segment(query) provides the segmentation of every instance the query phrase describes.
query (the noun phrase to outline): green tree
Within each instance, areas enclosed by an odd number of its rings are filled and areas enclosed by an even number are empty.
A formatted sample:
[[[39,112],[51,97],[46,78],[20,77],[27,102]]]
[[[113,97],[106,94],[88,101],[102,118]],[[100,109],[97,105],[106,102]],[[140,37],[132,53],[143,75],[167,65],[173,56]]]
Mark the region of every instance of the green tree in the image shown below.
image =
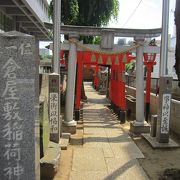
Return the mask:
[[[130,74],[132,74],[133,70],[134,72],[136,62],[137,61],[133,60],[131,62],[125,65],[125,71]]]
[[[61,11],[61,21],[66,25],[90,26],[97,26],[99,27],[103,25],[107,25],[111,18],[116,19],[117,19],[118,14],[119,6],[118,0],[67,0],[62,0]],[[98,43],[99,37],[82,37],[80,38],[84,40],[84,43],[94,42]],[[49,16],[53,18],[53,1],[51,1],[49,8]]]

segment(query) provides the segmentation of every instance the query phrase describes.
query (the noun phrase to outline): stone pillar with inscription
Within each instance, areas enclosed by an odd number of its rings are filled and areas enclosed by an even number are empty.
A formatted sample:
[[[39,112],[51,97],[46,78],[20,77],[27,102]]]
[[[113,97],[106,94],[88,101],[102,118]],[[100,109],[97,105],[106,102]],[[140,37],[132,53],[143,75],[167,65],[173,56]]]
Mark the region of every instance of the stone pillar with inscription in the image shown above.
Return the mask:
[[[35,72],[38,78],[35,82],[35,95],[36,93],[35,100],[35,104],[36,102],[35,109],[35,162],[36,176],[36,180],[40,179],[40,165],[39,161],[40,157],[40,122],[39,111],[40,107],[39,100],[39,66],[40,62],[39,53],[39,40],[36,39],[35,42],[35,66],[36,72]]]
[[[161,143],[168,143],[169,141],[169,124],[170,116],[171,100],[172,82],[172,77],[166,76],[160,78],[159,86],[162,88],[160,88],[159,97],[159,106],[158,111],[157,128],[157,135],[156,137],[158,142]]]
[[[50,141],[52,141],[56,143],[59,143],[60,133],[60,92],[59,88],[60,80],[59,74],[53,73],[49,75],[49,114],[50,132]]]
[[[35,143],[36,139],[35,133],[35,122],[38,118],[37,117],[36,109],[38,96],[37,91],[36,85],[38,80],[37,67],[35,60],[35,40],[33,36],[28,35],[13,31],[9,32],[0,34],[0,95],[0,162],[0,179],[7,180],[5,179],[12,180],[29,179],[34,180],[40,179],[40,177],[36,176],[36,172],[39,173],[39,165],[35,163]],[[39,131],[37,131],[36,135],[38,135]]]

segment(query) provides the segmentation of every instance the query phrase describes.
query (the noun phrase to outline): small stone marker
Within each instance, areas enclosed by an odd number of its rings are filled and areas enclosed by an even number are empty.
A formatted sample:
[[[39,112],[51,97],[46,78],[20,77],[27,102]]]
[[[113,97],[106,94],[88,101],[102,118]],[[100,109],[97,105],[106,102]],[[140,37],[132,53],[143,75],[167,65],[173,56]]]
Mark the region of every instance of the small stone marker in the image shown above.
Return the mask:
[[[157,130],[157,141],[160,143],[168,143],[169,141],[169,125],[170,117],[171,99],[172,82],[172,78],[170,77],[164,76],[166,77],[160,77],[160,81],[159,85],[160,89],[159,96],[159,106],[158,113]]]
[[[60,88],[60,76],[58,74],[54,73],[53,73],[49,75],[49,111],[50,135],[50,140],[56,143],[59,143],[60,133]]]
[[[21,33],[13,31],[11,32],[0,34],[0,95],[0,179],[5,180],[26,180],[30,179],[33,180],[41,178],[35,175],[39,173],[39,159],[36,161],[35,158],[35,154],[37,154],[36,158],[40,157],[35,150],[35,141],[40,142],[35,136],[39,137],[39,131],[35,131],[35,121],[37,121],[37,98],[38,96],[36,86],[38,80],[37,67],[35,60],[35,40],[33,36],[28,35]],[[37,165],[34,161],[38,162]]]
[[[152,114],[150,123],[151,125],[150,130],[150,134],[152,137],[156,137],[157,123],[157,117],[159,116],[155,115],[153,115]]]

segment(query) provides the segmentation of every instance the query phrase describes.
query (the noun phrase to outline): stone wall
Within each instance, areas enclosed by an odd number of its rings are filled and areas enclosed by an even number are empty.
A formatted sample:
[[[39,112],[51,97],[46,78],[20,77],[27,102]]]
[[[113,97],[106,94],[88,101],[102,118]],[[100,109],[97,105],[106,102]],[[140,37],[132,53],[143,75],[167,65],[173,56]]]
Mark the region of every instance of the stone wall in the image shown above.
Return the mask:
[[[180,100],[180,89],[178,85],[178,81],[177,79],[173,79],[172,84],[172,97],[177,100]],[[126,75],[126,85],[130,86],[131,87],[136,87],[136,77],[134,76]],[[151,92],[156,93],[159,80],[158,78],[151,78]],[[144,90],[146,87],[146,82],[144,79]]]
[[[170,126],[170,130],[179,135],[180,137],[180,101],[179,101],[172,99],[171,107],[171,111]],[[151,104],[150,108],[151,114],[157,114],[158,106],[158,96],[154,95],[156,94],[151,93]],[[126,86],[126,95],[130,95],[135,97],[136,95],[136,90],[135,88]]]

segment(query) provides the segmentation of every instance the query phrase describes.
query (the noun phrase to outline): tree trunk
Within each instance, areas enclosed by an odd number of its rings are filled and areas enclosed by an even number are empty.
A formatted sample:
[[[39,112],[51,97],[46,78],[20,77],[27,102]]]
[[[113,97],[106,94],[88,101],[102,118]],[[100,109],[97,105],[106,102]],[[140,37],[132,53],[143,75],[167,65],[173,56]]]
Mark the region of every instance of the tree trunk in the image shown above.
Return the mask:
[[[180,86],[180,0],[176,0],[176,3],[175,16],[176,32],[176,54],[175,52],[176,61],[175,65],[176,73],[178,77],[179,83],[179,88]]]

